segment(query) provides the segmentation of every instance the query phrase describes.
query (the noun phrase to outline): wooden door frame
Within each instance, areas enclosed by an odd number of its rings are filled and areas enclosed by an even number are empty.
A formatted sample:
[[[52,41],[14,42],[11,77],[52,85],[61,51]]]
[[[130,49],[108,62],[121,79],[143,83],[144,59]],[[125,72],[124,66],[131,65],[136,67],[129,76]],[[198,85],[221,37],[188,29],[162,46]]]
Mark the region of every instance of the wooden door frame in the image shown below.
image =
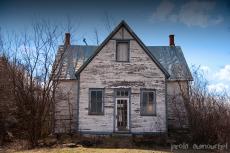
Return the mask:
[[[115,112],[114,116],[115,120],[115,132],[125,132],[123,131],[119,131],[117,125],[117,100],[127,100],[127,133],[130,129],[130,120],[129,122],[130,118],[130,115],[129,117],[130,113],[130,108],[129,104],[130,106],[129,100],[131,99],[127,98],[116,98],[115,101]]]

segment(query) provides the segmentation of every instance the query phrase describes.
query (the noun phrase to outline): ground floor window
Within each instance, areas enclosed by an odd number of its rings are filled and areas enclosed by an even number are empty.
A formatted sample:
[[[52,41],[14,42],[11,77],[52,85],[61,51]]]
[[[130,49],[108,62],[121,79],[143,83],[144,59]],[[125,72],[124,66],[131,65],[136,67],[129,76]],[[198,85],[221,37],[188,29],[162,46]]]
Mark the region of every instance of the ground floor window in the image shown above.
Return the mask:
[[[96,88],[92,89],[89,89],[89,114],[92,115],[102,115],[104,111],[104,89]]]
[[[152,89],[141,89],[141,115],[144,115],[142,116],[147,115],[145,116],[152,115],[156,115],[156,90]]]

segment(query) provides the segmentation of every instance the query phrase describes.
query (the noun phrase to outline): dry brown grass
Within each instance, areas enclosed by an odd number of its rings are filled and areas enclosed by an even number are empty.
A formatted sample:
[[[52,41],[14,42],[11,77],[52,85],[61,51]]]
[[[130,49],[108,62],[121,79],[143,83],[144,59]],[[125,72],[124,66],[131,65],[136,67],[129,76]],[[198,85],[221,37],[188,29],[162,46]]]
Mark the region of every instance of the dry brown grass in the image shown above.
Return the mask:
[[[133,149],[119,148],[91,148],[80,147],[76,148],[45,148],[29,150],[22,151],[8,150],[0,151],[0,153],[172,153],[170,149],[171,148],[159,149],[151,149],[137,148]],[[173,151],[173,153],[215,153],[215,151],[210,151],[192,150],[176,150],[178,151]],[[218,153],[228,153],[226,152],[222,152],[218,151]]]
[[[114,148],[91,148],[79,147],[77,148],[55,148],[51,149],[47,148],[28,150],[23,151],[7,150],[3,151],[6,153],[170,153],[170,150],[168,149],[161,150],[159,151],[155,150],[141,149],[126,149],[118,148],[120,149]]]

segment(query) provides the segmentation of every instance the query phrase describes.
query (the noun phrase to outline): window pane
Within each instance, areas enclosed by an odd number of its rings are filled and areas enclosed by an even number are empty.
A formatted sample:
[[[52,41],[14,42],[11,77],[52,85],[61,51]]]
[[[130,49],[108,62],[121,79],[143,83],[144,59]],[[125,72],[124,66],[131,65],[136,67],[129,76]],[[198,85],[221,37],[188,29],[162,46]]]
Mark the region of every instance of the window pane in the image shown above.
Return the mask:
[[[128,97],[129,95],[129,91],[126,89],[120,89],[116,91],[116,96],[119,97]]]
[[[97,91],[97,101],[102,101],[102,91]]]
[[[91,110],[90,108],[91,112],[96,112],[96,101],[92,101],[91,99]]]
[[[154,97],[153,92],[149,92],[148,95],[149,95],[149,99],[148,103],[151,104],[153,104],[153,97],[154,99],[153,95]]]
[[[155,100],[155,99],[154,95],[155,97],[155,92],[153,91],[143,91],[142,94],[143,98],[142,96],[142,106],[141,104],[142,108],[141,109],[143,114],[148,114],[146,115],[151,114],[149,115],[154,114],[155,110],[155,103],[156,105]]]
[[[91,91],[91,101],[94,102],[95,102],[97,97],[95,96],[97,95],[96,91]]]
[[[153,104],[148,104],[147,107],[147,113],[151,114],[152,112],[153,114]]]
[[[91,97],[90,106],[90,112],[95,113],[99,113],[103,112],[103,107],[102,109],[103,102],[102,91],[100,90],[94,90],[96,91],[91,91],[91,95],[90,99]]]
[[[98,113],[102,112],[102,101],[97,101],[97,111]]]
[[[121,91],[121,96],[124,96],[124,91]]]
[[[142,106],[146,106],[148,98],[148,93],[147,92],[143,92],[143,103],[144,105]]]
[[[117,96],[120,96],[120,91],[117,91]]]
[[[146,113],[147,102],[148,96],[146,92],[143,92],[143,96],[142,105],[142,112],[145,113]]]
[[[153,113],[153,103],[154,93],[152,92],[148,92],[148,98],[149,96],[147,108],[147,113]]]
[[[118,46],[117,51],[117,60],[120,61],[128,61],[129,56],[128,58],[129,54],[128,56],[128,43],[124,42],[121,43],[118,43],[117,48]]]

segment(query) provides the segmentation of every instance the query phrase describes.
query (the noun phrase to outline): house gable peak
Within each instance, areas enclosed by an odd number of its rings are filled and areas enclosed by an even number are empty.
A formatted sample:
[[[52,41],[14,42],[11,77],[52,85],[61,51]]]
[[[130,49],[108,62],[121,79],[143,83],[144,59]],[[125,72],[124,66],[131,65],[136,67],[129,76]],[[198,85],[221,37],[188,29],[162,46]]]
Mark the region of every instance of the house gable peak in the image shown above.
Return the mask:
[[[76,75],[77,79],[79,75],[84,69],[93,59],[101,50],[107,43],[110,39],[112,39],[117,32],[122,28],[124,28],[132,38],[134,38],[143,49],[146,53],[153,61],[161,70],[168,79],[170,76],[169,74],[156,58],[155,58],[144,44],[140,39],[133,31],[129,26],[124,20],[122,20],[109,35],[98,47],[92,56],[90,56],[86,62],[80,67],[76,73]]]

